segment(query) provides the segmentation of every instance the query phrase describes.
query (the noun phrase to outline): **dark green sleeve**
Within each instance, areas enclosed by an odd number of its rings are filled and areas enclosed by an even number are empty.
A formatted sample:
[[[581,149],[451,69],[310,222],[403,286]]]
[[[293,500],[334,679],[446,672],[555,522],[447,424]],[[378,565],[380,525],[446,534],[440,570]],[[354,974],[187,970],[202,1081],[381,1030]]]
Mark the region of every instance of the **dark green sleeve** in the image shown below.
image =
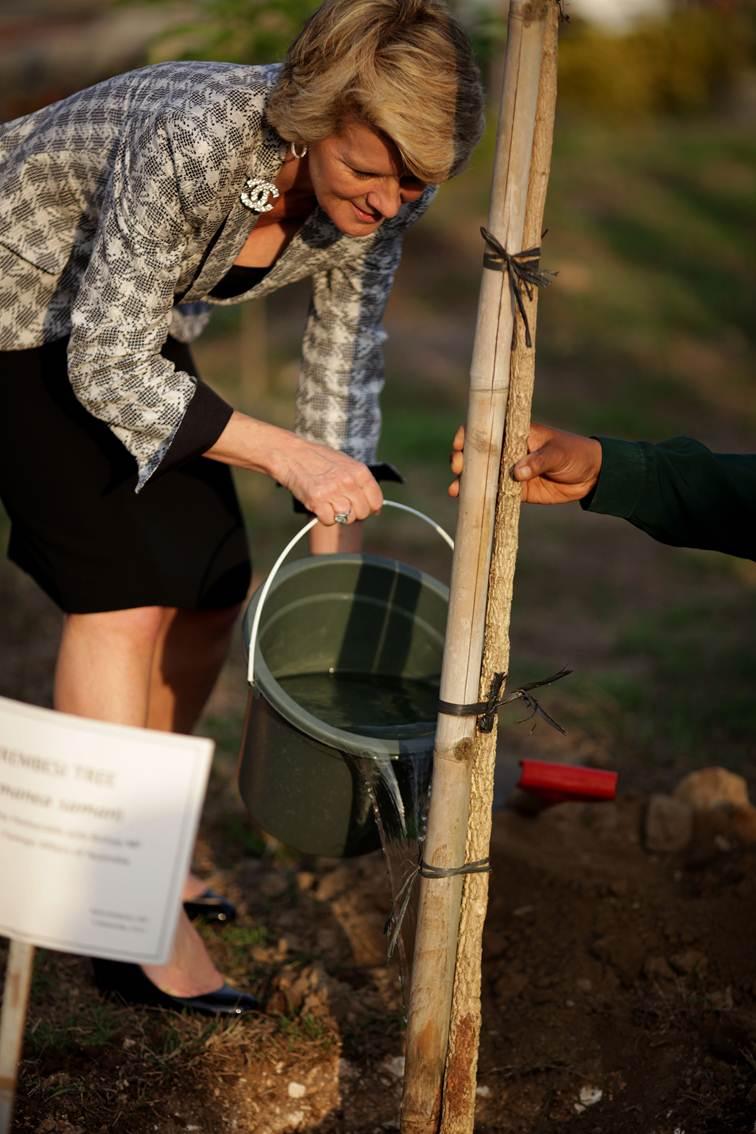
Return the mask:
[[[603,452],[602,469],[596,488],[581,504],[586,510],[624,518],[659,541],[673,545],[716,550],[744,558],[756,559],[756,454],[734,455],[713,453],[701,443],[686,437],[679,437],[657,444],[624,441],[598,437]]]

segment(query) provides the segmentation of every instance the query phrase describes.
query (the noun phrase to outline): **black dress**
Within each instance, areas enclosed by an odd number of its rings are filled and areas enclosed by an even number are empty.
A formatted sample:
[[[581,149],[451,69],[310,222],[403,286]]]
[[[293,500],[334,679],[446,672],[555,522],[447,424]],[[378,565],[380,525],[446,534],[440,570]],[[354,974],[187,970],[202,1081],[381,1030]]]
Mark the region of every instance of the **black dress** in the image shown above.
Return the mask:
[[[229,416],[216,408],[223,403],[214,395],[194,399],[206,411],[201,422],[194,413],[194,438],[182,435],[186,457],[155,473],[138,495],[134,490],[137,478],[136,463],[107,426],[84,410],[74,395],[67,377],[67,339],[29,350],[0,352],[0,496],[12,522],[8,556],[31,576],[65,613],[92,613],[152,605],[207,610],[242,603],[249,587],[251,568],[243,520],[229,467],[199,455],[216,440]],[[233,269],[213,293],[225,297],[249,290],[265,273],[259,269]],[[180,369],[197,375],[189,347],[169,337],[161,353]]]

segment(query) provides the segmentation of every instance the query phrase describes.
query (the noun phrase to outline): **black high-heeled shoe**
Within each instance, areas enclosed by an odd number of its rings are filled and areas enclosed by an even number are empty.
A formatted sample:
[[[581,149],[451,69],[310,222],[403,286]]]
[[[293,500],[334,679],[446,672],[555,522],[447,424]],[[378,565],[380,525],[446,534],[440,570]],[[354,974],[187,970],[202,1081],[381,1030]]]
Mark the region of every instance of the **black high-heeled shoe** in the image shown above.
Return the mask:
[[[208,888],[196,897],[183,902],[184,911],[191,920],[201,920],[208,923],[227,924],[235,920],[237,913],[236,908],[227,898],[213,890]]]
[[[179,1012],[187,1012],[209,1016],[225,1016],[236,1017],[255,1011],[263,1011],[260,1002],[251,994],[224,984],[217,990],[194,997],[176,997],[162,991],[146,976],[141,967],[135,964],[118,962],[92,957],[95,982],[99,991],[107,997],[120,1000],[127,1004],[159,1007]]]

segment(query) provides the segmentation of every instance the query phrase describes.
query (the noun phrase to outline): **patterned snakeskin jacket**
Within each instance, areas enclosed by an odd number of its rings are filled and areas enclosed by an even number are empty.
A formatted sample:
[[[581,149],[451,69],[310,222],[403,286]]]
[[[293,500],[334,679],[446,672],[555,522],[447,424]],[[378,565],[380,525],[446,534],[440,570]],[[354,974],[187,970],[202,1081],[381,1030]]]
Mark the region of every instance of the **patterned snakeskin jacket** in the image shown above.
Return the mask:
[[[264,119],[266,97],[279,67],[179,61],[146,67],[106,81],[34,113],[0,126],[0,350],[25,349],[69,335],[69,377],[78,398],[91,413],[108,424],[138,462],[140,487],[162,462],[198,388],[194,378],[161,358],[160,350],[169,332],[188,342],[208,320],[208,294],[232,265],[258,216],[239,199],[249,179],[275,180],[286,148]],[[297,398],[297,430],[304,436],[337,447],[364,461],[373,461],[380,427],[379,395],[383,382],[381,323],[406,228],[424,212],[434,192],[430,188],[416,204],[405,206],[369,237],[346,237],[316,208],[263,281],[242,296],[209,302],[230,303],[261,296],[304,277],[312,277],[312,298],[303,343],[303,360]]]

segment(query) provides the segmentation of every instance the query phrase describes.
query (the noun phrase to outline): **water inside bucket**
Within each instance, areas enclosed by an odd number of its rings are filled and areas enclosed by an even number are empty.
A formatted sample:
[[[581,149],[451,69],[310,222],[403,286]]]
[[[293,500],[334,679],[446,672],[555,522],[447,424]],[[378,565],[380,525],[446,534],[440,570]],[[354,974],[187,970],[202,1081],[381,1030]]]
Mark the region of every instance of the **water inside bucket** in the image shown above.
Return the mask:
[[[361,674],[336,672],[291,675],[278,678],[279,684],[298,705],[326,724],[358,735],[399,739],[407,739],[432,733],[435,728],[439,693],[438,683],[378,674]]]

